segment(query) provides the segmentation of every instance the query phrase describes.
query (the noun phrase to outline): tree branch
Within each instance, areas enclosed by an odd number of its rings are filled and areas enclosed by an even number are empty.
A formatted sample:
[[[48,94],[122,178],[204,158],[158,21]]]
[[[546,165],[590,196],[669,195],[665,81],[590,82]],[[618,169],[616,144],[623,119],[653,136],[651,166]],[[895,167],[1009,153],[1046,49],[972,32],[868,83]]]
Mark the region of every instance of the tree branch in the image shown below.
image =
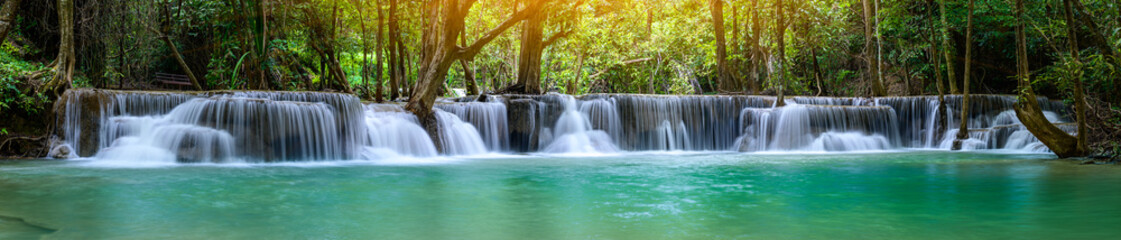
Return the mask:
[[[526,8],[513,14],[510,18],[503,22],[497,27],[488,31],[480,38],[467,47],[461,47],[459,51],[457,52],[456,57],[460,59],[470,59],[477,55],[485,45],[499,36],[506,30],[520,22],[528,18],[531,14],[535,14],[539,10],[542,5],[550,0],[544,0],[542,1],[533,3]]]
[[[565,31],[564,31],[553,35],[548,38],[542,43],[542,47],[546,47],[551,45],[556,41],[562,38],[564,38],[571,34],[574,31],[570,29]]]

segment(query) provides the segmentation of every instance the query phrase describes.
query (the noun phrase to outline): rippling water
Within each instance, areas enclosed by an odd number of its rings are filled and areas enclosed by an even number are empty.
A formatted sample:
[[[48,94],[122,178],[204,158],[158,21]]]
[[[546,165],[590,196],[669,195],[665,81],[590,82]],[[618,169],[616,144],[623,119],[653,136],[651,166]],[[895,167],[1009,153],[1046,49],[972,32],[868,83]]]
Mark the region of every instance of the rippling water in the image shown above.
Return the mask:
[[[0,238],[88,239],[93,238],[167,239],[371,239],[895,239],[1109,239],[1121,234],[1121,170],[1116,166],[1085,166],[1066,161],[1045,160],[1052,155],[957,153],[934,151],[852,154],[643,153],[597,157],[497,156],[493,158],[245,165],[170,165],[140,168],[103,165],[95,161],[0,161]]]

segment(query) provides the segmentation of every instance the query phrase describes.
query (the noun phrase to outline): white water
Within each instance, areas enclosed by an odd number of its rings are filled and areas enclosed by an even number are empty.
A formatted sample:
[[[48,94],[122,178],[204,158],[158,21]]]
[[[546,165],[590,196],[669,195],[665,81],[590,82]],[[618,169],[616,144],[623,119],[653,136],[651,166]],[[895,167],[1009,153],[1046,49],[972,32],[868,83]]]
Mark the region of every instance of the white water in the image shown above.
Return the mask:
[[[457,115],[440,110],[436,110],[436,115],[439,125],[439,134],[444,153],[451,155],[477,155],[486,153],[487,149],[477,129],[469,123],[462,121]]]
[[[788,106],[773,109],[774,97],[724,96],[587,95],[580,98],[555,94],[535,96],[489,96],[487,102],[444,102],[436,105],[437,135],[441,144],[435,144],[413,115],[394,104],[361,105],[355,97],[343,94],[260,92],[155,93],[78,90],[66,94],[65,118],[60,118],[64,140],[60,147],[71,147],[76,156],[95,156],[97,160],[142,163],[207,163],[354,160],[435,159],[438,155],[475,156],[511,151],[559,154],[598,154],[624,151],[655,152],[697,151],[805,152],[879,151],[913,148],[948,149],[957,131],[960,96],[948,96],[945,110],[940,108],[936,97],[845,98],[796,97],[786,101]],[[1011,108],[1014,96],[981,95],[975,97],[968,120],[971,131],[963,147],[968,150],[999,149],[1024,152],[1047,152],[1047,148],[1022,127]],[[1065,106],[1041,98],[1047,119],[1060,124],[1067,121]],[[526,107],[508,108],[507,104],[514,101],[533,102]],[[946,114],[946,129],[940,129],[940,114]],[[1059,125],[1064,131],[1075,132],[1072,124]]]
[[[619,151],[610,136],[605,132],[601,130],[593,130],[591,124],[586,115],[577,110],[576,101],[573,97],[568,96],[564,102],[564,111],[559,118],[555,125],[551,136],[555,136],[555,139],[547,143],[543,151],[547,153],[611,153]]]
[[[362,154],[364,159],[373,160],[392,158],[402,155],[416,157],[432,157],[438,155],[436,148],[424,129],[419,125],[415,116],[405,111],[398,106],[385,104],[372,104],[366,106],[365,121],[369,139],[369,145]]]
[[[454,114],[460,119],[473,125],[478,131],[480,136],[484,142],[488,151],[499,152],[509,151],[509,133],[507,120],[508,118],[506,105],[499,101],[493,101],[491,102],[469,102],[440,104],[436,106],[439,109]]]

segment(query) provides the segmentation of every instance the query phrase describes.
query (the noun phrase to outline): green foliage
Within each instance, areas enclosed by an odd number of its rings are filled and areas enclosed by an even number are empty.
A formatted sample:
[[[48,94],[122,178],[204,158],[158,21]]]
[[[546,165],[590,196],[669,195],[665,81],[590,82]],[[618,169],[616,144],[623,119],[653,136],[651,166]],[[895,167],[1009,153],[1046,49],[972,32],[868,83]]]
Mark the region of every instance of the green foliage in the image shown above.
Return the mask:
[[[28,47],[22,48],[15,47],[8,43],[0,44],[0,112],[7,112],[11,110],[19,110],[30,113],[35,113],[43,110],[42,107],[48,100],[43,94],[34,92],[28,85],[20,81],[26,81],[23,76],[29,72],[42,69],[42,65],[37,63],[24,60],[18,54],[22,52],[33,52]]]

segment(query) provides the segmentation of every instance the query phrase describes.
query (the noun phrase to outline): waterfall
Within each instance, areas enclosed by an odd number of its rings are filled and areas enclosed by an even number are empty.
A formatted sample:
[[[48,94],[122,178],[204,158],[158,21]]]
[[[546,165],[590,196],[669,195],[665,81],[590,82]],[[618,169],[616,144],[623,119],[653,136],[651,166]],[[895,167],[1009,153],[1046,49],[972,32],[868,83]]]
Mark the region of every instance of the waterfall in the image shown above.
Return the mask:
[[[474,126],[485,143],[487,151],[502,152],[509,151],[509,138],[507,109],[506,105],[499,101],[491,102],[465,102],[442,104],[436,105],[436,108],[453,114]]]
[[[438,155],[436,148],[428,134],[419,124],[416,117],[399,106],[388,104],[371,104],[366,106],[365,121],[366,128],[368,132],[369,144],[362,153],[363,158],[369,160],[376,160],[399,155],[418,157],[430,157]]]
[[[621,129],[603,129],[616,135],[616,141],[622,149],[639,151],[652,150],[687,150],[692,151],[715,150],[729,150],[735,144],[741,129],[738,117],[741,110],[748,107],[765,108],[771,106],[774,101],[774,97],[742,96],[674,96],[614,94],[610,95],[588,95],[584,99],[612,99],[616,105]]]
[[[601,130],[593,130],[589,118],[577,110],[576,101],[572,96],[567,96],[564,105],[564,111],[559,118],[554,126],[551,136],[556,137],[545,144],[544,152],[553,153],[610,153],[618,151],[610,136],[605,132]]]
[[[860,106],[808,105],[794,104],[774,109],[747,108],[741,111],[740,116],[744,129],[735,148],[741,151],[838,151],[883,150],[900,147],[898,129],[894,110],[888,107]]]
[[[439,110],[435,111],[439,127],[439,135],[443,152],[452,155],[476,155],[486,153],[487,149],[476,127],[469,123],[465,122],[454,114]]]
[[[944,108],[936,96],[860,98],[789,97],[784,107],[773,107],[776,98],[764,96],[672,96],[621,94],[560,95],[508,95],[442,99],[434,107],[437,124],[435,133],[440,142],[436,145],[416,117],[397,104],[362,104],[354,95],[308,92],[220,91],[205,92],[154,92],[72,89],[62,96],[55,106],[62,143],[57,148],[69,147],[73,155],[104,160],[147,162],[261,162],[347,160],[355,159],[378,160],[399,157],[431,157],[439,155],[475,155],[493,152],[597,153],[623,151],[808,151],[819,152],[884,150],[914,148],[949,149],[963,120],[971,127],[965,149],[998,149],[1029,152],[1049,151],[1021,125],[1012,107],[1017,97],[1008,95],[972,95],[969,118],[960,119],[961,95],[947,95]],[[1039,98],[1045,117],[1070,134],[1078,129],[1070,120],[1070,109],[1060,102]]]

